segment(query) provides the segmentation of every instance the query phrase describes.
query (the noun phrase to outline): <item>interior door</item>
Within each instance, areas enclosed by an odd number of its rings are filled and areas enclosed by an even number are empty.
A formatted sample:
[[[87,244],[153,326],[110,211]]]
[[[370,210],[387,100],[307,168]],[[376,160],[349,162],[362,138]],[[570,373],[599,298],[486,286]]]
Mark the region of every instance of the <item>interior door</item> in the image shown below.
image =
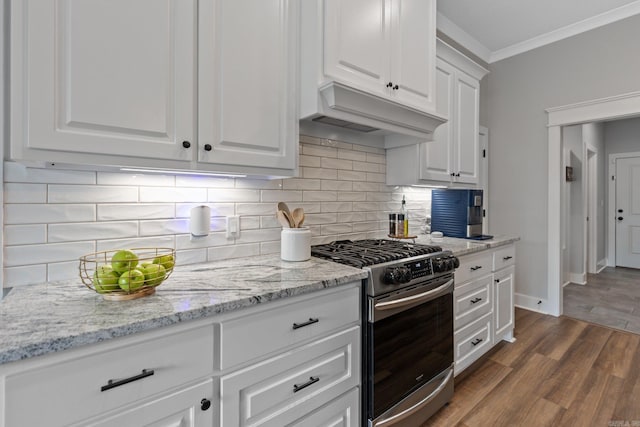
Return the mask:
[[[625,267],[640,268],[640,157],[616,159],[616,265]]]

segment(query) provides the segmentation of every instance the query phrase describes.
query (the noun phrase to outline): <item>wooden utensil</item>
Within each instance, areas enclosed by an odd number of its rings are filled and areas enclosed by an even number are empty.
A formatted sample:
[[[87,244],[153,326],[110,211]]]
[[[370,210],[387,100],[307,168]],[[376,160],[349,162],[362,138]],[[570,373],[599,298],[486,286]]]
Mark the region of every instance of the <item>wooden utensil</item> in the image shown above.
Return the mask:
[[[291,228],[292,226],[291,222],[284,211],[280,210],[279,209],[276,213],[277,218],[280,224],[285,228]]]
[[[295,208],[292,213],[292,217],[294,222],[294,228],[298,228],[303,224],[304,220],[304,210],[301,208]]]
[[[279,202],[277,206],[278,210],[284,211],[289,219],[292,219],[292,215],[290,210],[289,209],[288,205],[284,202]],[[291,221],[291,227],[293,227],[293,221]]]

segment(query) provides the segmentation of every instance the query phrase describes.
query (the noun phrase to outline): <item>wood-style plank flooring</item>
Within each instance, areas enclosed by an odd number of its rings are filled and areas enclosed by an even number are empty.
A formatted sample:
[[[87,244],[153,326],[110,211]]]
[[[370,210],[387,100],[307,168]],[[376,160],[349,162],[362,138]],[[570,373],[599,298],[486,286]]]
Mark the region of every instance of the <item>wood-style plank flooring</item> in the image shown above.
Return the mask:
[[[436,426],[485,427],[512,426],[542,427],[547,426],[600,426],[607,427],[640,426],[640,335],[625,332],[563,316],[559,318],[516,308],[515,344],[503,342],[456,378],[454,396],[449,404],[424,423],[423,427]]]
[[[563,313],[567,316],[610,327],[629,331],[640,334],[640,270],[620,267],[608,267],[598,274],[587,274],[587,285],[568,284],[563,291]]]

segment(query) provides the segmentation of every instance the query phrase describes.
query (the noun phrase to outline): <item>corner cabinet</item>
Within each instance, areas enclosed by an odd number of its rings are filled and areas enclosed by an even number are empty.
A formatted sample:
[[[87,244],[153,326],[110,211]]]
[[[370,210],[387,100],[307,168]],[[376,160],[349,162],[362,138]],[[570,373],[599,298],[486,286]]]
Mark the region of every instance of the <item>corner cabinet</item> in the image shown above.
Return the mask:
[[[169,0],[165,2],[143,1],[84,1],[11,0],[11,159],[38,166],[84,165],[108,167],[134,167],[213,171],[271,175],[291,175],[295,172],[298,146],[296,108],[298,1],[262,0]]]
[[[449,118],[448,122],[442,124],[435,129],[432,141],[387,150],[387,184],[398,185],[437,183],[475,185],[479,183],[480,159],[481,152],[479,141],[479,103],[480,81],[488,71],[439,39],[437,45],[436,77],[437,113]]]
[[[456,376],[502,340],[513,342],[514,316],[514,279],[515,247],[513,243],[498,248],[460,257],[460,265],[455,274],[456,283],[454,293],[454,351],[455,365],[454,369]]]

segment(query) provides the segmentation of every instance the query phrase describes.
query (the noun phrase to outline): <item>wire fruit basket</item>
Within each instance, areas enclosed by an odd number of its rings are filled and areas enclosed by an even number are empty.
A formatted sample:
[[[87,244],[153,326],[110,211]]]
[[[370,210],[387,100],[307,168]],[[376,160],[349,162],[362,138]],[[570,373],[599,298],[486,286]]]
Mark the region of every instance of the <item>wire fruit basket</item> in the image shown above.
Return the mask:
[[[133,248],[96,252],[82,256],[79,260],[79,274],[84,285],[90,289],[102,295],[105,300],[130,300],[150,295],[155,293],[155,288],[165,281],[173,271],[175,264],[176,256],[174,248]]]

